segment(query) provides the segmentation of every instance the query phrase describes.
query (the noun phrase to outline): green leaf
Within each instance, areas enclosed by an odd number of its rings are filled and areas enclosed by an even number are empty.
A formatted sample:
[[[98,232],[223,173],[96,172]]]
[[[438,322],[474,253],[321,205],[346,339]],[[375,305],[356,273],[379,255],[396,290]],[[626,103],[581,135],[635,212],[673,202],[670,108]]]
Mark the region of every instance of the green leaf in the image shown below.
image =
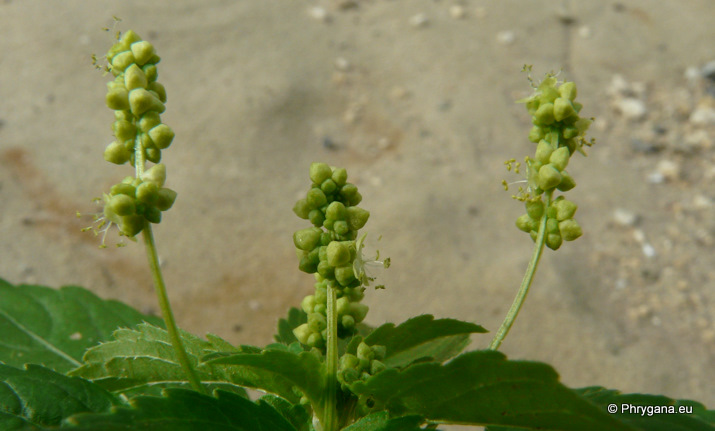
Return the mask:
[[[403,367],[421,359],[430,358],[437,362],[442,362],[461,352],[469,342],[469,333],[485,333],[489,331],[478,325],[453,319],[440,319],[436,320],[430,315],[422,315],[410,319],[396,327],[391,323],[383,325],[376,329],[366,337],[365,342],[369,345],[382,345],[386,347],[386,356],[383,362],[389,367]]]
[[[120,404],[115,397],[98,386],[82,379],[68,377],[41,366],[29,364],[24,370],[0,364],[0,420],[0,430],[7,431],[40,429],[35,427],[59,426],[62,419],[77,413],[90,412],[98,413],[107,411],[114,405]]]
[[[416,414],[432,421],[451,423],[481,425],[497,425],[541,429],[570,431],[635,430],[631,426],[621,423],[598,407],[559,383],[557,374],[550,366],[541,363],[522,361],[508,361],[503,354],[493,351],[475,351],[461,355],[444,365],[437,363],[422,363],[413,365],[403,370],[388,369],[364,381],[357,381],[350,386],[353,392],[374,401],[376,409],[384,408],[394,415]]]
[[[312,431],[312,415],[305,406],[299,404],[294,405],[282,398],[274,395],[263,395],[260,399],[273,407],[277,411],[298,431]]]
[[[292,307],[289,311],[287,318],[281,318],[278,323],[278,331],[274,338],[278,343],[289,345],[298,341],[293,332],[293,330],[302,324],[307,322],[307,315],[304,311],[294,307]]]
[[[408,416],[390,419],[388,412],[382,411],[367,415],[342,431],[414,431],[423,430],[420,426],[424,421],[420,416]]]
[[[111,413],[99,414],[86,414],[74,416],[66,420],[66,424],[76,426],[68,428],[77,431],[197,431],[297,431],[294,427],[288,423],[282,415],[265,402],[254,403],[236,394],[222,391],[216,391],[217,399],[190,390],[167,389],[164,397],[138,397],[129,401],[133,408],[115,408]]]
[[[632,394],[622,394],[618,391],[599,387],[588,387],[573,390],[600,407],[605,412],[610,404],[616,404],[618,412],[612,416],[623,422],[632,425],[638,429],[653,431],[715,431],[715,411],[707,410],[702,404],[688,400],[676,400],[660,395]],[[634,406],[631,410],[628,406]],[[693,414],[687,414],[690,410]],[[635,409],[641,407],[640,411]]]
[[[172,347],[167,330],[147,324],[140,324],[134,329],[120,329],[114,332],[114,340],[99,345],[88,350],[84,357],[85,364],[68,374],[81,377],[91,380],[110,391],[123,393],[127,395],[157,395],[165,388],[191,387]],[[198,377],[208,390],[221,389],[245,395],[245,390],[238,385],[222,367],[214,366],[198,362],[200,357],[224,349],[240,351],[215,335],[209,335],[209,342],[184,331],[180,331],[181,339],[190,361],[196,370]]]
[[[203,358],[207,365],[225,365],[224,372],[230,375],[233,380],[244,386],[263,390],[281,396],[295,405],[300,401],[300,395],[294,390],[295,386],[308,398],[313,406],[318,406],[321,400],[325,389],[324,374],[324,367],[318,356],[312,352],[303,352],[297,353],[287,350],[266,350],[259,354],[239,353],[214,354]]]
[[[142,314],[128,306],[114,300],[103,300],[84,288],[73,286],[66,286],[59,289],[30,285],[13,285],[0,278],[0,361],[13,366],[21,366],[26,363],[42,364],[58,372],[65,372],[80,365],[82,356],[86,349],[108,339],[117,327],[130,327],[145,321],[158,325],[163,325],[160,318]]]

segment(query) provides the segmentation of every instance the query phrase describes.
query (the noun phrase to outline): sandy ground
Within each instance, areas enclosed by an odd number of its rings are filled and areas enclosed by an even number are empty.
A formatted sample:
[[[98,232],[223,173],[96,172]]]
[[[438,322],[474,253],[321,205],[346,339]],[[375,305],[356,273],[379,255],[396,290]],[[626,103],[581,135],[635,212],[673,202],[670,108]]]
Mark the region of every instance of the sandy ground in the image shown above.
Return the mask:
[[[12,282],[87,286],[102,297],[122,299],[144,311],[157,311],[141,245],[98,250],[98,239],[79,230],[91,222],[73,215],[97,211],[90,201],[132,171],[102,161],[103,147],[111,141],[112,114],[104,105],[105,77],[91,67],[90,54],[104,54],[114,37],[100,29],[121,16],[120,30],[132,29],[155,44],[162,59],[158,72],[170,98],[163,119],[178,135],[162,160],[168,165],[168,185],[180,193],[176,204],[155,232],[179,325],[196,333],[214,332],[236,343],[269,343],[278,317],[312,290],[312,277],[299,273],[290,235],[306,225],[290,209],[308,186],[308,165],[318,160],[345,167],[364,195],[363,207],[372,212],[367,230],[394,265],[379,276],[388,290],[368,292],[369,323],[398,322],[421,312],[470,320],[496,331],[517,289],[531,252],[531,240],[513,226],[523,209],[499,183],[521,179],[504,171],[503,160],[533,154],[527,112],[513,101],[530,93],[522,65],[533,64],[535,78],[552,69],[577,82],[585,115],[598,117],[591,134],[598,139],[588,158],[575,157],[570,168],[579,186],[568,194],[580,207],[577,217],[585,232],[582,238],[545,255],[527,304],[502,349],[509,357],[553,363],[565,383],[575,387],[591,385],[695,399],[715,408],[715,196],[714,87],[699,71],[715,57],[715,6],[711,0],[669,2],[631,1],[516,1],[438,0],[293,1],[70,1],[4,0],[0,12],[0,275]],[[490,338],[481,335],[471,346],[484,349]]]

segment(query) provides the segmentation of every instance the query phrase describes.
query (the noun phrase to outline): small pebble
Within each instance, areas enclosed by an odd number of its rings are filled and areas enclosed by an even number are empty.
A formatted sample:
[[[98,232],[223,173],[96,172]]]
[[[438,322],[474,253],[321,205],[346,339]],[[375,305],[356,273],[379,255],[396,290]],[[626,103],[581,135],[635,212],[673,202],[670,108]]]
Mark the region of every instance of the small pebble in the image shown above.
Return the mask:
[[[711,107],[707,106],[699,106],[690,114],[689,121],[693,124],[702,126],[709,125],[715,125],[715,109]]]
[[[327,22],[329,18],[327,10],[325,8],[318,6],[309,9],[309,14],[312,18],[322,22]]]
[[[409,18],[409,22],[412,26],[417,28],[420,27],[425,27],[428,23],[428,19],[426,14],[424,13],[419,13]]]
[[[592,35],[592,31],[590,27],[585,25],[580,27],[579,26],[578,33],[579,37],[586,39],[590,38]]]
[[[616,108],[626,119],[634,121],[641,120],[645,117],[647,112],[646,107],[644,102],[638,99],[631,97],[626,97],[616,101]]]
[[[512,31],[502,31],[497,34],[497,42],[502,45],[510,45],[514,43],[516,37],[514,32]]]
[[[670,181],[677,180],[680,175],[680,166],[672,160],[664,159],[659,161],[656,167],[658,173],[660,173],[666,180]]]
[[[449,7],[449,12],[452,18],[457,19],[461,19],[465,17],[466,13],[464,7],[460,5],[453,5]]]
[[[613,213],[613,219],[615,223],[621,226],[626,227],[630,227],[635,225],[639,221],[639,216],[633,212],[623,208],[616,208]]]
[[[337,59],[336,57],[334,64],[336,69],[340,70],[341,71],[347,71],[349,70],[351,65],[350,64],[348,60],[343,57],[338,57]]]

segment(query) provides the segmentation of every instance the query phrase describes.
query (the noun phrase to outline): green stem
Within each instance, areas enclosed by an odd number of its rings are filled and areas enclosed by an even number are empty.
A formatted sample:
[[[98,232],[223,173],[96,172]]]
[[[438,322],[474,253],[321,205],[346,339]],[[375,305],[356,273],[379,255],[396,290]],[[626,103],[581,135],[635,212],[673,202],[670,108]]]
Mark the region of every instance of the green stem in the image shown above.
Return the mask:
[[[200,393],[207,394],[190,362],[181,340],[174,318],[167,294],[166,288],[159,265],[157,253],[151,225],[147,222],[143,230],[143,236],[155,288],[164,321],[173,347],[178,360],[188,379],[193,389]]]
[[[502,324],[490,344],[489,350],[497,350],[507,335],[517,317],[520,310],[526,298],[538,265],[545,244],[547,217],[546,210],[540,221],[539,228],[532,256],[518,292]],[[552,192],[546,193],[546,209],[551,204]]]
[[[323,416],[321,420],[323,431],[338,431],[337,393],[338,387],[337,373],[338,369],[338,339],[337,330],[336,293],[334,287],[328,286],[327,297],[327,338],[326,361],[326,391],[323,406]]]

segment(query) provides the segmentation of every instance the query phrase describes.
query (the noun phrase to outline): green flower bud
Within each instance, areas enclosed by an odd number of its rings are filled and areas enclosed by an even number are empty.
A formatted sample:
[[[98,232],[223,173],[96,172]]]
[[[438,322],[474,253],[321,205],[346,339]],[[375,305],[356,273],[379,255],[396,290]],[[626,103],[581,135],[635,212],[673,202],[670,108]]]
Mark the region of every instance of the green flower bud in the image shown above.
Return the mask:
[[[548,142],[544,140],[542,140],[538,143],[535,155],[535,159],[541,163],[545,164],[549,163],[549,159],[554,151],[554,147]]]
[[[351,283],[356,280],[353,270],[352,265],[344,265],[346,266],[336,267],[335,270],[335,277],[338,282],[341,286],[347,286]]]
[[[307,194],[306,199],[311,208],[319,208],[327,204],[327,199],[324,193],[321,189],[317,188],[311,188]]]
[[[150,82],[147,87],[148,90],[156,94],[159,99],[162,103],[166,103],[167,99],[167,96],[165,88],[161,83],[154,81],[155,82]]]
[[[551,165],[555,167],[559,171],[563,171],[568,164],[570,157],[570,150],[566,147],[561,147],[554,151],[551,155],[549,161]]]
[[[148,205],[153,206],[157,204],[158,198],[158,194],[159,188],[156,183],[150,182],[143,182],[136,188],[136,197],[139,201]]]
[[[152,206],[148,206],[150,207],[147,207],[144,213],[144,217],[150,222],[156,224],[160,223],[161,221],[162,216],[161,211],[157,208]]]
[[[358,367],[359,363],[359,358],[354,355],[349,353],[345,353],[344,355],[340,357],[339,366],[340,370],[350,369],[354,369]]]
[[[342,242],[338,241],[332,241],[327,247],[327,261],[330,265],[334,267],[338,267],[347,264],[350,260],[350,252],[346,244]]]
[[[557,199],[553,204],[556,209],[556,218],[559,222],[573,218],[574,215],[577,209],[577,205],[571,201],[564,199]]]
[[[158,198],[156,202],[156,208],[162,211],[166,211],[172,207],[175,201],[178,193],[171,189],[167,188],[161,188],[158,192]]]
[[[307,314],[313,313],[314,312],[315,302],[315,297],[312,295],[308,295],[302,300],[301,305],[302,310]]]
[[[124,75],[125,87],[130,91],[137,88],[146,88],[148,84],[148,81],[144,72],[140,68],[137,64],[131,64],[126,70]]]
[[[327,323],[326,316],[322,314],[318,313],[308,313],[308,327],[314,332],[319,332],[327,328]]]
[[[313,262],[308,256],[307,254],[300,259],[299,266],[299,270],[311,274],[311,273],[315,273],[317,270],[317,263]]]
[[[321,184],[332,176],[332,171],[329,165],[325,163],[315,162],[311,164],[309,172],[310,178],[314,184],[320,185]]]
[[[336,304],[336,311],[338,315],[343,315],[347,314],[349,310],[350,300],[350,299],[344,296],[342,297],[337,299]]]
[[[161,123],[161,119],[160,115],[156,112],[152,111],[148,111],[139,117],[137,123],[138,128],[143,132],[147,133],[153,128]]]
[[[129,91],[129,104],[131,112],[136,116],[143,114],[148,111],[155,111],[159,113],[164,113],[165,107],[158,97],[143,88],[137,88]]]
[[[122,87],[113,86],[113,87],[109,89],[106,98],[106,104],[110,109],[117,110],[125,110],[129,109],[129,93],[127,89]]]
[[[309,212],[308,217],[310,221],[315,227],[319,227],[324,224],[325,220],[325,217],[323,213],[318,209],[314,209]],[[326,225],[326,229],[331,227]]]
[[[109,162],[120,165],[125,163],[130,160],[131,152],[126,149],[124,145],[116,141],[114,141],[107,146],[104,152],[104,159]]]
[[[369,217],[370,213],[362,208],[356,207],[348,207],[346,210],[346,220],[350,229],[351,230],[356,231],[362,228],[366,223]]]
[[[341,383],[348,385],[358,380],[359,378],[359,373],[356,369],[352,368],[345,368],[338,373],[338,378]],[[347,388],[342,388],[345,389]]]
[[[560,184],[562,177],[560,173],[554,166],[550,164],[542,165],[539,170],[538,177],[538,185],[541,189],[546,190],[552,189]]]
[[[317,246],[321,236],[322,230],[316,227],[310,227],[312,228],[303,229],[295,232],[293,236],[294,243],[297,248],[301,250],[307,251],[311,251]]]
[[[529,199],[525,202],[526,211],[529,217],[535,220],[539,220],[544,212],[544,205],[540,197]]]
[[[382,345],[374,345],[373,344],[372,349],[375,355],[375,359],[377,360],[381,360],[385,358],[386,354],[386,347]]]
[[[320,333],[313,333],[309,335],[306,345],[317,348],[322,348],[324,345],[324,340]]]
[[[555,120],[554,111],[554,107],[553,103],[542,103],[539,107],[534,115],[534,120],[537,125],[548,125],[552,124]]]
[[[531,142],[538,143],[544,136],[544,134],[543,129],[538,126],[534,125],[530,131],[528,138]]]
[[[162,162],[152,167],[144,172],[141,177],[143,181],[148,182],[152,182],[156,184],[160,188],[164,185],[166,178],[166,167]]]
[[[133,185],[125,183],[119,183],[112,186],[110,190],[110,194],[114,196],[119,194],[126,195],[132,198],[136,197],[135,196],[135,188]]]
[[[572,126],[568,126],[563,128],[562,133],[564,139],[570,139],[575,137],[579,135],[579,132],[577,128]]]
[[[159,124],[149,130],[148,134],[152,140],[156,145],[160,149],[164,149],[168,148],[171,144],[173,140],[175,135],[173,131],[170,127],[165,124]]]
[[[299,341],[303,344],[308,344],[308,338],[312,333],[307,323],[305,323],[293,329],[293,333]]]
[[[135,42],[141,41],[141,37],[136,33],[132,30],[129,30],[123,34],[119,43],[122,47],[126,50],[130,49],[131,44]]]
[[[157,67],[153,64],[147,64],[142,67],[142,68],[149,82],[155,82],[158,78],[158,74]]]
[[[560,234],[556,233],[551,233],[546,235],[545,242],[547,246],[548,247],[553,250],[556,250],[561,246],[562,242],[562,238]]]
[[[384,370],[387,368],[386,365],[378,360],[372,360],[370,364],[370,373],[371,375],[375,375]]]
[[[130,215],[135,214],[136,208],[134,199],[131,197],[123,194],[119,194],[112,197],[107,204],[110,209],[114,213],[119,216],[126,216]]]
[[[345,168],[336,168],[332,173],[331,179],[335,182],[336,185],[341,187],[345,185],[348,177],[347,172]]]
[[[560,222],[559,227],[560,233],[564,240],[568,241],[572,241],[576,239],[582,235],[582,229],[576,221],[572,219],[568,219]]]
[[[111,63],[112,72],[118,74],[123,72],[132,64],[136,62],[136,60],[133,54],[130,50],[128,50],[117,54],[112,58]]]
[[[122,234],[129,237],[133,237],[142,231],[145,224],[145,218],[141,215],[129,215],[121,217],[121,220],[119,224],[119,228]]]
[[[580,135],[585,133],[589,127],[592,122],[592,120],[585,118],[580,118],[574,123],[574,127],[576,127],[579,132]]]
[[[308,204],[306,199],[301,199],[296,202],[293,208],[293,212],[301,219],[308,219],[311,209]]]
[[[337,190],[337,186],[333,180],[329,178],[328,177],[320,186],[321,190],[327,195],[331,195],[332,194]]]
[[[124,142],[134,138],[136,134],[136,127],[131,122],[124,120],[117,120],[112,125],[112,129],[114,132],[115,136],[119,142]]]
[[[317,266],[317,273],[326,278],[330,278],[334,276],[334,266],[332,266],[326,261],[319,261],[318,265]]]
[[[327,309],[326,304],[316,304],[313,311],[316,313],[319,313],[325,315],[327,314]]]
[[[153,46],[150,42],[144,41],[139,41],[131,44],[130,49],[135,58],[137,63],[141,66],[148,62],[155,54],[155,50]]]
[[[562,179],[558,186],[557,185],[557,189],[563,192],[565,192],[572,189],[576,186],[576,184],[574,180],[567,172],[563,171],[561,173]]]
[[[547,221],[546,228],[546,232],[549,233],[555,233],[553,234],[559,233],[558,220],[554,218],[548,218]]]
[[[346,208],[342,203],[338,201],[334,201],[327,206],[326,213],[326,217],[333,220],[344,220],[346,216]]]
[[[333,225],[333,229],[337,235],[344,235],[348,233],[349,229],[348,224],[346,221],[335,221]]]
[[[350,315],[343,315],[340,321],[343,327],[348,330],[353,330],[355,327],[356,323],[354,317]]]
[[[343,198],[345,200],[349,202],[350,198],[354,196],[354,195],[358,193],[358,189],[355,185],[350,183],[346,183],[341,189],[340,194]]]
[[[538,221],[532,218],[527,214],[523,214],[522,216],[518,217],[516,221],[516,225],[518,229],[527,233],[533,230],[538,230]]]
[[[566,99],[572,101],[576,98],[577,94],[577,90],[576,86],[574,82],[565,82],[560,86],[558,90],[561,97]]]
[[[370,347],[370,346],[363,342],[362,342],[358,345],[357,350],[357,358],[361,359],[365,359],[369,361],[374,359],[374,353]]]
[[[364,304],[354,302],[350,304],[350,310],[349,314],[353,316],[358,323],[363,321],[369,311],[369,307]]]
[[[561,121],[567,118],[577,114],[576,110],[570,100],[560,97],[555,100],[554,105],[554,117],[556,121]]]
[[[362,195],[358,192],[357,191],[354,195],[349,198],[349,205],[351,206],[355,206],[359,204],[362,200]]]

